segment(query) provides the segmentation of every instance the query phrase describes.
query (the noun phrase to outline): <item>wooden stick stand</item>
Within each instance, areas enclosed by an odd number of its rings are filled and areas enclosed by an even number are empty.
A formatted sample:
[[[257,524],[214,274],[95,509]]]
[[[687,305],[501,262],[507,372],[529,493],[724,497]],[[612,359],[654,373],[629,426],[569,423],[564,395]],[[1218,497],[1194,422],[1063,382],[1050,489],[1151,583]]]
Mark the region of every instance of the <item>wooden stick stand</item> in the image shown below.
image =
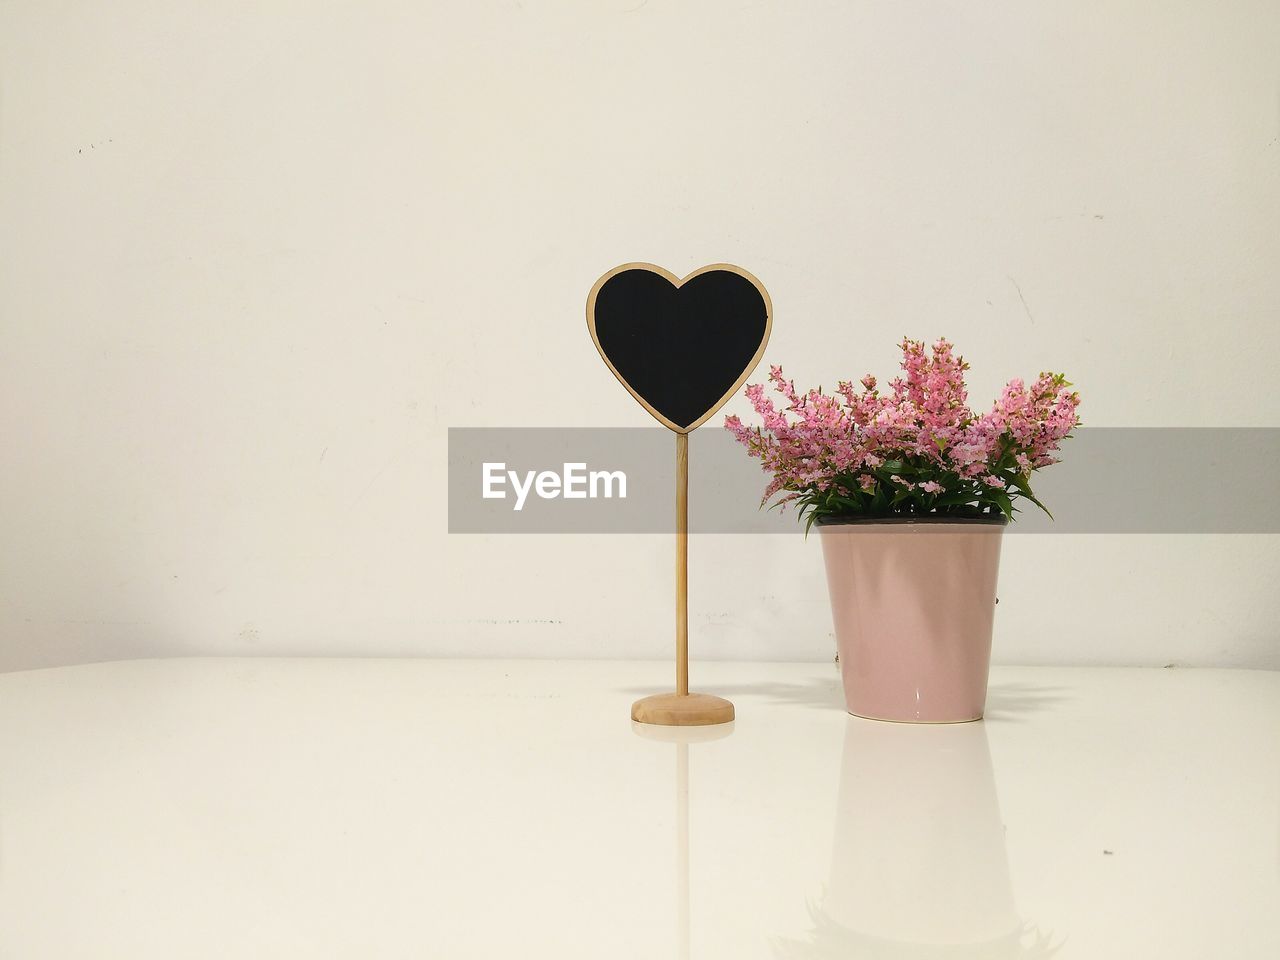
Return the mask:
[[[688,433],[678,432],[676,436],[676,597],[676,692],[650,696],[637,701],[632,706],[632,719],[642,723],[676,726],[720,724],[734,720],[735,714],[733,704],[727,700],[710,695],[689,692],[688,673]]]

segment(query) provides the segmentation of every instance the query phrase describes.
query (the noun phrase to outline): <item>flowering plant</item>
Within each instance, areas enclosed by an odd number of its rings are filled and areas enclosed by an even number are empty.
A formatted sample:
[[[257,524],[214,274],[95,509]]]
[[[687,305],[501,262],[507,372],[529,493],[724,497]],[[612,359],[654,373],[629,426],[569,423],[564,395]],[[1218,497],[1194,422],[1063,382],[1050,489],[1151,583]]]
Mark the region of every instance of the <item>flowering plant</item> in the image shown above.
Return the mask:
[[[1015,499],[1025,498],[1049,513],[1032,492],[1030,474],[1059,460],[1053,455],[1078,423],[1079,396],[1061,374],[1043,373],[1028,387],[1020,378],[1010,381],[988,413],[976,414],[968,407],[964,373],[969,366],[945,338],[934,343],[928,355],[922,341],[902,340],[902,375],[892,380],[883,396],[873,375],[862,378],[860,392],[849,381],[841,381],[833,395],[816,388],[800,395],[778,366],[772,366],[769,381],[786,402],[780,411],[760,383],[747,386],[746,394],[764,426],[749,428],[736,416],[728,416],[724,424],[771,475],[761,506],[781,492],[778,504],[795,503],[808,525],[822,518],[930,515],[964,517],[1001,515],[1012,519]]]

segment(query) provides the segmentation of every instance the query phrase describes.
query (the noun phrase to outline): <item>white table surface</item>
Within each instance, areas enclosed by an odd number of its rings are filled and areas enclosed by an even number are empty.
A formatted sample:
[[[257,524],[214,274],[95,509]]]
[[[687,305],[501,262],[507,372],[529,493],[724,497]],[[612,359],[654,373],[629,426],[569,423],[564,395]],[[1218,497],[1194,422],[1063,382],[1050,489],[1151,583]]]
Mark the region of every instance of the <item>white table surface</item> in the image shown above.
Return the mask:
[[[0,675],[0,957],[10,960],[97,958],[660,958],[853,957],[1280,958],[1280,673],[1206,670],[996,668],[985,723],[920,727],[863,721],[843,713],[832,664],[694,664],[694,688],[731,697],[739,710],[732,730],[694,731],[685,743],[649,739],[628,720],[631,699],[666,687],[670,666],[658,663],[224,659],[122,662]]]

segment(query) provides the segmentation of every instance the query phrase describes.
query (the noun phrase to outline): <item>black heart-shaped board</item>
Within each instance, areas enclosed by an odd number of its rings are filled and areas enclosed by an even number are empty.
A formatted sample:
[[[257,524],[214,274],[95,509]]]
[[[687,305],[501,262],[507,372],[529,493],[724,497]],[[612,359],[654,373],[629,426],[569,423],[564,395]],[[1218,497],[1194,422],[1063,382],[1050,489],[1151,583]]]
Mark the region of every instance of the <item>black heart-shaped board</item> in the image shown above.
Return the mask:
[[[747,271],[729,264],[708,265],[681,279],[661,267],[646,263],[627,263],[608,272],[592,287],[587,304],[587,321],[593,340],[603,359],[622,384],[655,418],[676,433],[688,433],[707,420],[741,387],[764,353],[773,320],[770,298],[761,283]]]

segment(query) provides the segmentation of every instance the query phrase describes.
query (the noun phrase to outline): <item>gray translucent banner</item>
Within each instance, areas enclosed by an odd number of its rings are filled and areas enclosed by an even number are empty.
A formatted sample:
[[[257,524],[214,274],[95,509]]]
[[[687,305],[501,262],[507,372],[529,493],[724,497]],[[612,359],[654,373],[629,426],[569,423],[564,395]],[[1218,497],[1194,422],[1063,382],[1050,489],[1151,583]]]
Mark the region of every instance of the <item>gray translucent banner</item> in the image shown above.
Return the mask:
[[[1080,428],[1062,449],[1064,461],[1034,475],[1036,493],[1054,514],[1053,522],[1032,504],[1024,502],[1010,533],[1280,533],[1280,428]],[[449,428],[449,533],[674,533],[675,434],[661,428]],[[726,431],[709,426],[690,435],[690,531],[694,533],[798,533],[802,528],[794,512],[757,509],[768,477]]]

